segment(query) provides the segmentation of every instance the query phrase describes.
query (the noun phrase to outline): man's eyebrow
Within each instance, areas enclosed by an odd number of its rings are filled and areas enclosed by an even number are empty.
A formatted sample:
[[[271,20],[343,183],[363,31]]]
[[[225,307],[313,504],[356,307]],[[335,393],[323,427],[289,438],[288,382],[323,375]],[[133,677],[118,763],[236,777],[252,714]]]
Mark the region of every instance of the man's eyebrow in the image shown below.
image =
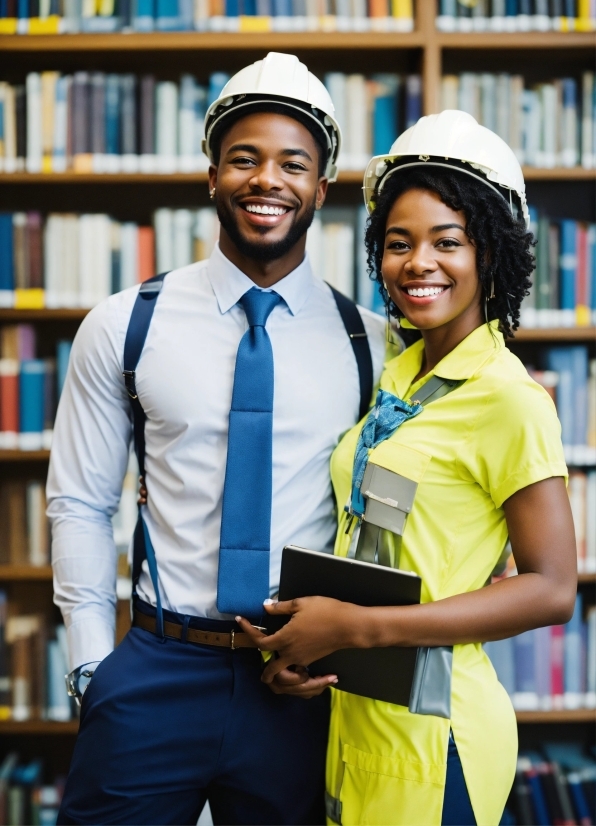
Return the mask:
[[[297,155],[305,158],[312,162],[312,158],[306,150],[298,148],[289,148],[282,151],[281,154],[286,157],[293,156]]]
[[[227,153],[241,151],[249,152],[254,154],[258,154],[258,149],[254,145],[238,143],[233,145],[228,148]]]

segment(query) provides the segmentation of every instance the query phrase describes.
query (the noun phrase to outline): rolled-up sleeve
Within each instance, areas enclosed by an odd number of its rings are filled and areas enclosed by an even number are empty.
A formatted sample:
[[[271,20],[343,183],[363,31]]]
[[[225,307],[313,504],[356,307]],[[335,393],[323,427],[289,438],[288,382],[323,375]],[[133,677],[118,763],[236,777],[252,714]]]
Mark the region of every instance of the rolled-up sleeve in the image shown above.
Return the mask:
[[[52,528],[52,562],[54,574],[54,600],[61,610],[67,630],[71,668],[104,658],[114,648],[116,588],[116,553],[111,520],[118,507],[128,460],[131,431],[129,405],[121,374],[125,325],[135,297],[131,290],[103,302],[91,311],[80,327],[73,345],[67,376],[57,412],[47,486],[48,514]]]

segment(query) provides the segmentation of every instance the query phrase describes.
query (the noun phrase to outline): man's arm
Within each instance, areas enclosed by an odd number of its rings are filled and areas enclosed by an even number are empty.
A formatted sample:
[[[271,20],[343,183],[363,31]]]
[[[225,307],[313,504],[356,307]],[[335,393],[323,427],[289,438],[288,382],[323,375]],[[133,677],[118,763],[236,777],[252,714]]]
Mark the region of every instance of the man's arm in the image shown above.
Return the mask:
[[[128,401],[121,374],[124,329],[136,294],[114,296],[93,310],[82,323],[74,342],[67,376],[57,413],[47,486],[48,514],[52,527],[52,562],[54,573],[55,602],[60,607],[67,630],[71,670],[87,662],[102,660],[114,648],[116,588],[116,551],[110,517],[117,511],[128,460],[131,431]]]

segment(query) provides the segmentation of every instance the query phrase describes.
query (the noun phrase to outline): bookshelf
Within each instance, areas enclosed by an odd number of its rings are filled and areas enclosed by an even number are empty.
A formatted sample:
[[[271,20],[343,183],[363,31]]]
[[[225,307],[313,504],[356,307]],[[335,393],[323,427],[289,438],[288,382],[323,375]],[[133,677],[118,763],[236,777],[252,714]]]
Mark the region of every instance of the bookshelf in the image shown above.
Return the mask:
[[[193,32],[17,36],[0,34],[0,80],[22,81],[27,72],[51,69],[68,72],[81,71],[152,72],[171,80],[184,71],[206,76],[214,65],[232,72],[270,51],[294,52],[318,74],[333,70],[348,72],[417,71],[422,75],[423,110],[426,115],[439,110],[440,79],[444,73],[465,71],[520,72],[538,80],[593,68],[596,33],[442,33],[435,26],[436,0],[418,0],[415,5],[415,28],[411,33],[353,32],[271,33],[205,33]],[[208,202],[206,173],[144,174],[84,174],[72,172],[46,174],[0,173],[0,210],[106,211],[125,220],[146,222],[154,209],[163,205],[206,206]],[[555,218],[572,216],[578,220],[595,221],[596,168],[524,168],[530,202],[549,209]],[[43,756],[48,779],[66,770],[79,722],[23,721],[1,720],[0,735],[2,753],[14,748],[26,757]],[[4,564],[0,569],[0,586],[22,607],[41,606],[48,617],[56,613],[51,604],[51,568]],[[586,731],[593,732],[596,712],[590,708],[573,710],[517,712],[522,743],[547,729],[562,731],[571,738],[584,738]],[[84,309],[0,310],[0,323],[34,323],[40,340],[54,341],[66,332],[71,336],[88,311]],[[596,327],[519,329],[511,346],[520,357],[550,343],[584,343],[590,348],[591,357],[596,357]],[[0,450],[0,475],[23,477],[28,473],[42,479],[47,469],[48,451]],[[343,171],[327,199],[331,206],[361,204],[362,173],[358,171]],[[596,574],[581,574],[578,582],[586,601],[594,602]],[[127,624],[127,604],[118,605],[118,633],[121,637]]]

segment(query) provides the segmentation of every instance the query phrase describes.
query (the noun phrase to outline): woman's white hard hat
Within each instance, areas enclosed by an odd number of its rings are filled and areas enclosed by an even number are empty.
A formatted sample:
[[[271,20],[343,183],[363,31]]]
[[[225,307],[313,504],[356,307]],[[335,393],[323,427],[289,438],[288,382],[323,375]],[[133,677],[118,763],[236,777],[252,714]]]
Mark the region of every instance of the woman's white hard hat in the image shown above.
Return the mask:
[[[335,119],[335,109],[329,93],[321,81],[308,71],[307,67],[293,55],[271,52],[266,57],[242,69],[231,78],[223,88],[217,100],[212,103],[206,114],[202,150],[213,163],[212,142],[213,130],[218,123],[233,111],[243,108],[250,114],[250,107],[265,103],[277,104],[287,108],[289,117],[297,110],[311,118],[320,131],[322,139],[328,150],[324,175],[332,182],[338,177],[336,164],[341,144],[340,127]]]
[[[462,173],[471,175],[501,195],[513,209],[512,193],[517,196],[516,205],[521,210],[527,228],[530,222],[522,169],[514,153],[507,143],[492,131],[482,126],[468,113],[456,110],[446,110],[440,113],[423,117],[396,140],[387,154],[373,157],[366,168],[363,185],[364,199],[369,215],[374,209],[376,196],[382,189],[389,177],[413,166],[429,166],[450,167]],[[397,166],[390,166],[395,161],[401,161]]]

